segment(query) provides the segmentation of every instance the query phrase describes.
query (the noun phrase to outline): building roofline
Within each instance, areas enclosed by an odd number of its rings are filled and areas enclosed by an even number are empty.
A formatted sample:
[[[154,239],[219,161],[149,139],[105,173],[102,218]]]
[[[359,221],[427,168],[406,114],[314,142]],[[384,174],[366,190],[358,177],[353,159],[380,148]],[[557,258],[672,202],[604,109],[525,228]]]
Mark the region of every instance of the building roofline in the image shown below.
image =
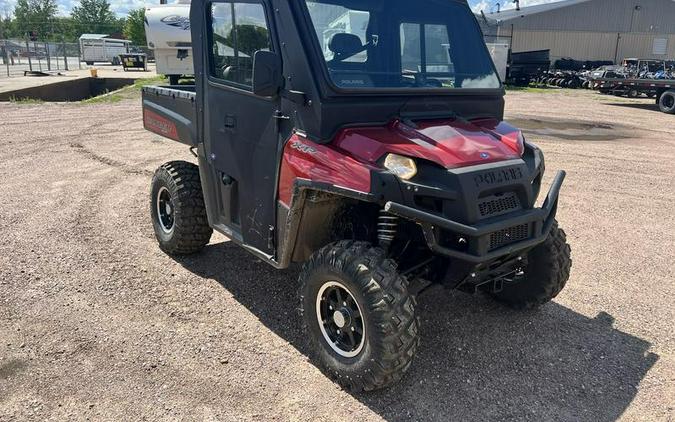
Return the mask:
[[[547,12],[588,2],[593,0],[564,0],[555,2],[524,7],[519,10],[513,9],[504,10],[498,13],[494,13],[486,14],[487,18],[495,20],[499,24],[524,17]]]

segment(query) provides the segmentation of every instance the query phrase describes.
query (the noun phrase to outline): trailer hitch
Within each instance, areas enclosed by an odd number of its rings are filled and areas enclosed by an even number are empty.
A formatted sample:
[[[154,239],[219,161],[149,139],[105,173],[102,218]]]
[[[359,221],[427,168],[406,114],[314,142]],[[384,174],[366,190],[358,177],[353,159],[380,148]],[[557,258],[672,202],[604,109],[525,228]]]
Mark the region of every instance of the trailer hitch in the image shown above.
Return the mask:
[[[465,276],[454,288],[463,291],[470,293],[474,293],[479,290],[488,290],[494,293],[502,291],[505,283],[509,284],[521,281],[525,274],[525,269],[527,266],[527,258],[523,255],[519,255],[505,260],[499,260],[487,265],[478,265]]]

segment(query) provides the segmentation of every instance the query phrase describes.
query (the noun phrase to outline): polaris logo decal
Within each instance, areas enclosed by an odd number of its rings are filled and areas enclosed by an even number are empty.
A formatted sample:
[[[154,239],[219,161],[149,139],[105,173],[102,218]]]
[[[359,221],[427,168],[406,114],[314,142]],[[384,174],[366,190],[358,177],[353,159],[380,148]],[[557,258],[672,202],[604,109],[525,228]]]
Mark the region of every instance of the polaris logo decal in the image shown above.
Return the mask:
[[[170,26],[181,28],[183,30],[190,30],[190,22],[189,17],[182,16],[176,15],[170,15],[161,19],[160,21]]]
[[[515,167],[517,168],[498,170],[482,173],[474,176],[474,180],[476,187],[480,187],[493,185],[498,184],[502,184],[506,182],[518,180],[522,178],[523,176],[521,168]]]
[[[344,79],[340,81],[340,82],[345,85],[358,85],[360,86],[365,85],[365,81],[357,79]]]

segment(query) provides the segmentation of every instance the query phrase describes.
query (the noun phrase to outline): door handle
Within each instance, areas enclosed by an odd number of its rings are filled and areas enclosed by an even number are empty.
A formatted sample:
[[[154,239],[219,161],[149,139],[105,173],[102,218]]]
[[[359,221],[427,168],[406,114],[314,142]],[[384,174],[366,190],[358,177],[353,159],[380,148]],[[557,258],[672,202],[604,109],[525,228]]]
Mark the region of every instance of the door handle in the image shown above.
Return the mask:
[[[280,110],[276,110],[273,115],[274,120],[275,119],[282,120],[290,120],[290,117],[286,115],[283,114]]]
[[[233,115],[227,115],[225,116],[224,127],[227,128],[234,128],[236,125],[236,117]]]

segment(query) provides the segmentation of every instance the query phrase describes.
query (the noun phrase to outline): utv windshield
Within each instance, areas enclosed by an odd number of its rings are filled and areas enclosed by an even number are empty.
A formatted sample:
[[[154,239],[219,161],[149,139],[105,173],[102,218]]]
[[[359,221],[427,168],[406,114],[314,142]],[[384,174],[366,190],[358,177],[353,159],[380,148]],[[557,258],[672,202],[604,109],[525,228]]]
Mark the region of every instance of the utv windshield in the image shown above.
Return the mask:
[[[482,34],[473,14],[465,3],[453,0],[305,0],[309,13],[330,77],[335,85],[342,88],[409,88],[465,89],[470,88],[499,88],[500,84],[483,40]]]

